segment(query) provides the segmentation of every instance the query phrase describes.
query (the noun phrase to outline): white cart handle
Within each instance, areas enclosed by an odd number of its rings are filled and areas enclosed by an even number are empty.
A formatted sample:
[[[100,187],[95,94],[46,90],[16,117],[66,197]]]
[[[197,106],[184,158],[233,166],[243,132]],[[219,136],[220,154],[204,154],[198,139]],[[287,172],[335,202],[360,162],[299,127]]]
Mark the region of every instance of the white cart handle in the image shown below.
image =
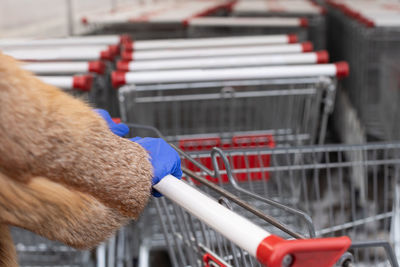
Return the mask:
[[[65,90],[75,90],[87,92],[91,90],[93,82],[93,76],[91,75],[76,75],[74,76],[38,76],[38,78],[44,82]]]
[[[261,45],[281,44],[290,43],[297,43],[298,39],[296,34],[289,34],[287,35],[267,35],[251,36],[229,37],[198,38],[188,39],[173,39],[151,40],[140,41],[130,42],[126,41],[123,45],[123,49],[129,51],[149,50],[164,49],[185,49],[207,47],[219,47],[238,46]]]
[[[269,18],[255,17],[201,17],[199,18],[190,19],[187,23],[191,26],[200,26],[223,27],[308,27],[308,20],[305,18],[289,18],[273,17]]]
[[[156,60],[165,59],[189,58],[212,57],[222,56],[241,55],[270,54],[296,53],[309,52],[313,51],[313,45],[309,42],[302,43],[265,45],[254,45],[239,47],[234,46],[228,47],[213,47],[209,48],[205,47],[186,49],[169,49],[141,51],[122,51],[121,56],[122,59],[128,61]]]
[[[105,63],[102,61],[90,61],[88,62],[32,62],[23,64],[22,67],[26,70],[30,71],[36,74],[67,74],[86,73],[91,72],[99,74],[104,74],[106,67]]]
[[[72,47],[57,47],[45,49],[27,49],[5,50],[3,52],[8,55],[13,57],[19,60],[30,61],[61,61],[65,60],[67,61],[72,60],[77,61],[98,60],[100,59],[112,61],[117,54],[119,49],[117,46],[109,45],[111,46],[107,46],[79,47],[78,46]]]
[[[112,73],[112,83],[115,88],[127,84],[140,84],[163,83],[197,82],[216,81],[228,81],[244,79],[257,79],[309,77],[327,76],[341,78],[348,76],[349,72],[349,65],[345,62],[339,62],[334,64],[305,65],[285,66],[261,67],[230,68],[216,69],[199,69],[150,71],[136,72],[122,72],[116,71]]]
[[[245,218],[225,207],[203,193],[184,182],[170,175],[168,175],[153,187],[168,198],[202,221],[256,258],[263,264],[269,267],[281,267],[284,261],[290,260],[292,264],[287,265],[294,267],[302,267],[315,266],[326,267],[334,265],[343,253],[347,250],[352,241],[347,237],[309,239],[289,240],[285,240],[266,231]]]
[[[97,36],[92,36],[70,37],[66,38],[44,39],[0,39],[0,47],[12,47],[16,48],[23,47],[30,47],[53,46],[74,46],[97,45],[116,45],[121,44],[125,42],[131,42],[131,38],[127,35],[95,35]]]

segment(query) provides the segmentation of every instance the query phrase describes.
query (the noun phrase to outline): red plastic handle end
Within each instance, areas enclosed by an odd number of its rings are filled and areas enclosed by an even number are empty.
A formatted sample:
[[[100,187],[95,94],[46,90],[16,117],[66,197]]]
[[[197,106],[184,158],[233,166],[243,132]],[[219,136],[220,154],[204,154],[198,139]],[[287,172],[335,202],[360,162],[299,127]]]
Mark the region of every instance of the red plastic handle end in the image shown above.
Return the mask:
[[[348,249],[351,244],[350,238],[346,237],[309,239],[289,240],[285,240],[277,236],[271,235],[264,239],[259,246],[257,250],[257,259],[262,263],[269,267],[281,267],[284,260],[285,261],[291,261],[290,267],[307,267],[311,266],[330,267],[334,265],[345,251]]]
[[[81,18],[81,22],[83,25],[87,25],[89,23],[87,17],[83,17]]]
[[[117,62],[117,67],[118,71],[122,71],[127,72],[129,71],[129,63],[131,62],[122,60]]]
[[[114,55],[113,54],[110,50],[104,50],[100,52],[100,58],[104,60],[112,61],[114,59]]]
[[[321,50],[323,51],[317,51],[316,54],[317,58],[317,62],[318,64],[327,63],[329,62],[329,53],[325,50]]]
[[[134,51],[134,42],[132,41],[128,41],[130,42],[126,42],[122,44],[122,49],[123,51],[127,51],[131,52]]]
[[[122,59],[126,61],[132,61],[133,59],[133,53],[128,51],[122,51],[121,56]]]
[[[309,25],[308,19],[306,18],[300,18],[300,26],[303,27],[308,27]]]
[[[288,43],[296,43],[298,42],[298,38],[296,34],[289,34],[288,37]]]
[[[129,35],[127,34],[123,34],[125,35],[121,35],[120,38],[120,44],[123,44],[128,43],[133,41]]]
[[[106,66],[104,62],[100,61],[90,61],[88,67],[89,72],[92,72],[100,74],[104,74],[105,72]]]
[[[73,88],[82,91],[86,91],[84,92],[90,91],[92,86],[93,80],[93,76],[91,75],[84,75],[80,76],[74,76],[73,79]]]
[[[112,82],[112,86],[115,88],[117,88],[121,86],[126,84],[125,73],[126,72],[114,71],[111,76]]]
[[[108,49],[113,56],[113,57],[117,56],[120,52],[120,48],[119,45],[110,45],[109,44]]]
[[[302,51],[305,52],[309,52],[313,51],[313,44],[310,42],[305,42],[301,44],[302,48]]]
[[[340,62],[335,63],[336,69],[336,75],[338,79],[344,78],[348,76],[350,71],[348,63],[344,61]]]

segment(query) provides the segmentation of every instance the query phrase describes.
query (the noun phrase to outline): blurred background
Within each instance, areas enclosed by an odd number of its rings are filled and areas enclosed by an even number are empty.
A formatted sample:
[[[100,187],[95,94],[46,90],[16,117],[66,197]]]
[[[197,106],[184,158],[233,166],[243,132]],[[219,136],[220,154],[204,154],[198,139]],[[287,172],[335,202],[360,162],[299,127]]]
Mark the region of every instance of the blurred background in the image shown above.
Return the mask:
[[[0,4],[0,51],[24,62],[23,66],[44,81],[109,112],[116,122],[122,122],[131,127],[131,136],[161,136],[181,150],[183,167],[205,178],[283,224],[287,231],[262,218],[220,192],[216,192],[186,173],[184,180],[270,232],[288,239],[299,238],[350,236],[353,246],[337,261],[336,266],[397,266],[400,255],[400,210],[399,206],[400,150],[400,0],[173,0],[167,1],[101,0],[2,0]],[[14,227],[13,234],[22,266],[261,266],[258,260],[167,198],[152,200],[139,220],[122,229],[108,241],[91,251],[78,251]],[[219,148],[222,152],[209,156],[213,147]]]

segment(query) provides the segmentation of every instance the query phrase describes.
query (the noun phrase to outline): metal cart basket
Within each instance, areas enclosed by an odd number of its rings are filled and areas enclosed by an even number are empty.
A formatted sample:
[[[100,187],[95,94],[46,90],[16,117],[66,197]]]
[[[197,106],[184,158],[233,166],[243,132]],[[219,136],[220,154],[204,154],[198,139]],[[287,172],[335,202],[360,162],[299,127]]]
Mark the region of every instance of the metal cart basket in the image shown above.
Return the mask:
[[[357,266],[398,266],[396,258],[390,244],[397,248],[399,244],[399,211],[400,143],[387,143],[360,145],[332,145],[289,148],[270,148],[266,146],[258,146],[252,141],[243,146],[223,151],[216,148],[211,153],[203,151],[193,151],[186,154],[183,161],[186,177],[197,177],[197,179],[186,179],[190,184],[219,200],[220,204],[256,223],[271,233],[289,238],[310,237],[329,237],[347,235],[353,239],[349,254],[344,254],[337,265],[350,267],[350,259]],[[163,198],[156,201],[156,207],[159,214],[167,246],[174,266],[233,266],[260,266],[249,253],[234,245],[228,239],[193,216],[182,208],[182,203],[177,204]],[[283,261],[281,266],[304,266],[289,257]],[[205,183],[196,176],[206,177],[212,183]],[[212,172],[201,164],[212,165]],[[228,192],[220,191],[221,186]],[[325,265],[322,259],[319,266]],[[265,215],[259,215],[260,210]]]
[[[119,88],[119,96],[122,120],[127,122],[152,125],[164,133],[168,141],[173,142],[195,138],[214,138],[229,139],[236,135],[247,135],[268,134],[273,135],[276,144],[305,144],[322,143],[325,136],[327,117],[331,110],[335,94],[336,80],[333,76],[340,75],[343,63],[335,64],[253,68],[245,68],[206,70],[191,70],[126,73],[115,73],[122,76],[129,85]],[[137,135],[144,135],[138,131]]]

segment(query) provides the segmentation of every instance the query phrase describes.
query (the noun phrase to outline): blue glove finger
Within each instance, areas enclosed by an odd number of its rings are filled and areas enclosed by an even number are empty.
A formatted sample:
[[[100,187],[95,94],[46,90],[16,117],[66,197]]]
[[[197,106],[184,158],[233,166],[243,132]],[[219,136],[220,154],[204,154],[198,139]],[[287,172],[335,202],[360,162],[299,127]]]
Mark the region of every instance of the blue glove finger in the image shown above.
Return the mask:
[[[110,130],[115,134],[121,137],[122,137],[128,134],[129,132],[129,127],[122,123],[117,124],[117,123],[114,122],[109,114],[106,110],[100,109],[95,109],[93,110],[99,114],[99,115],[103,117],[103,118],[107,123]]]
[[[144,138],[136,137],[129,140],[136,142],[148,151],[150,155],[150,160],[153,166],[153,179],[152,181],[153,185],[157,184],[160,180],[169,174],[174,176],[179,179],[182,177],[181,162],[179,155],[171,146],[162,139],[158,138]],[[160,193],[153,189],[152,195],[156,197],[162,196]]]

